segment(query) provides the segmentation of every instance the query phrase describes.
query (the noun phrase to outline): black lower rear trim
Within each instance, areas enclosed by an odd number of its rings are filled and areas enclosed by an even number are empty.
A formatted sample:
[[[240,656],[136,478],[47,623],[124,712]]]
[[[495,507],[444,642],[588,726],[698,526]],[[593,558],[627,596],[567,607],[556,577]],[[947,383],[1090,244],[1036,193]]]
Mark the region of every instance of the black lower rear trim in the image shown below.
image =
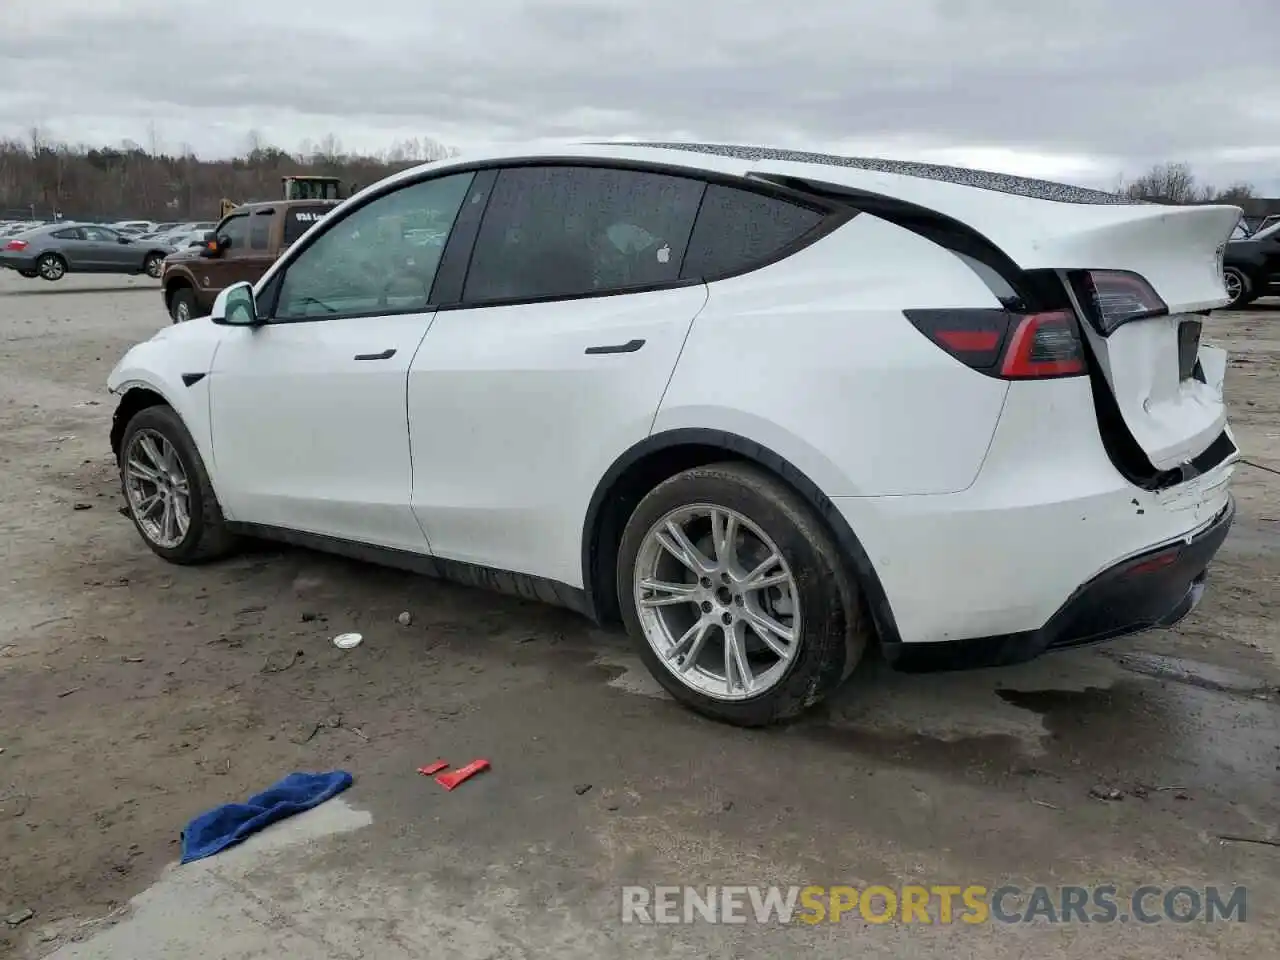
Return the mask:
[[[895,668],[909,673],[1001,666],[1030,660],[1047,651],[1088,645],[1155,628],[1172,626],[1193,610],[1203,595],[1207,568],[1227,536],[1235,514],[1235,499],[1231,499],[1211,524],[1188,541],[1167,544],[1113,566],[1079,587],[1055,614],[1038,630],[988,637],[938,642],[882,644],[887,661]]]

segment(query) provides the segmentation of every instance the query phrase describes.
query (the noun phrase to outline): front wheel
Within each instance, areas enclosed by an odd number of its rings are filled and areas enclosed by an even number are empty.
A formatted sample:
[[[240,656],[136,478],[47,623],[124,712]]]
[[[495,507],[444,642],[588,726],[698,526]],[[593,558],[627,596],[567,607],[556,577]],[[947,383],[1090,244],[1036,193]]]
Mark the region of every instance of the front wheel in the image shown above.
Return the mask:
[[[674,698],[705,716],[743,726],[762,726],[797,714],[830,694],[857,665],[871,636],[861,602],[829,531],[806,502],[794,491],[762,469],[750,465],[725,463],[690,469],[660,484],[640,502],[626,526],[620,547],[617,588],[624,621],[652,675]]]
[[[157,405],[138,411],[126,426],[120,446],[119,469],[128,512],[138,531],[151,550],[168,561],[179,564],[191,564],[216,559],[234,549],[234,537],[229,532],[204,465],[194,443],[178,415],[170,407]]]
[[[173,323],[184,323],[193,318],[195,307],[195,300],[194,289],[184,286],[174,291],[170,297],[169,304],[169,312]]]
[[[154,279],[158,279],[162,276],[164,255],[159,253],[150,253],[144,261],[143,270],[146,275]]]

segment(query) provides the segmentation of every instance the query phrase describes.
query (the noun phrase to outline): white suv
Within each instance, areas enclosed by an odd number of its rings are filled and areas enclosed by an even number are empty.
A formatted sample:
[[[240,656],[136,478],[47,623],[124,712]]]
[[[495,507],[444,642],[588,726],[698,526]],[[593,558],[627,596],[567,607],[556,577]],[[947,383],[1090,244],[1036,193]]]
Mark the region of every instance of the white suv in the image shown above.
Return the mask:
[[[1238,454],[1223,412],[1224,351],[1199,344],[1208,310],[1226,303],[1220,258],[1238,208],[1145,206],[1093,191],[967,170],[718,145],[609,143],[537,148],[429,163],[367,188],[314,225],[258,283],[225,289],[208,318],[166,328],[125,355],[108,381],[120,400],[112,433],[130,513],[145,542],[164,559],[185,564],[224,555],[239,534],[276,538],[565,604],[601,622],[624,622],[654,676],[678,699],[709,716],[752,726],[794,714],[835,689],[874,641],[901,668],[999,664],[1176,621],[1193,607],[1234,512],[1227,486]]]

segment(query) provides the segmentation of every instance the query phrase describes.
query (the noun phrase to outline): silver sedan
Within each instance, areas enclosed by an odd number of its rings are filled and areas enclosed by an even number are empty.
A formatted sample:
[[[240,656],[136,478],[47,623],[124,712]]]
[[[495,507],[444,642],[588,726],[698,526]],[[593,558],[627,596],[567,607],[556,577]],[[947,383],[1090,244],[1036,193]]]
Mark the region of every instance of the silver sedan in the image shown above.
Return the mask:
[[[175,248],[163,239],[141,240],[102,225],[67,223],[63,222],[41,226],[0,239],[0,268],[14,269],[24,277],[58,281],[69,272],[132,274],[143,274],[157,279],[161,276],[164,258]]]

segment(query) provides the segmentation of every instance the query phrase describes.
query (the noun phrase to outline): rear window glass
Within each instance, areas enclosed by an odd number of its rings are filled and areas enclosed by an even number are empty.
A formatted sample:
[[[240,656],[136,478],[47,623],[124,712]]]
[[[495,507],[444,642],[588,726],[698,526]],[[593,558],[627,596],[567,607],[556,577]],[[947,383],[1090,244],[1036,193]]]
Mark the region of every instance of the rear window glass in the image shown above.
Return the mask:
[[[823,218],[822,213],[784,200],[735,188],[712,184],[707,190],[693,230],[682,274],[688,278],[712,278],[745,271],[762,264],[819,225]]]
[[[324,217],[332,207],[328,206],[300,206],[289,208],[286,213],[283,240],[285,246],[290,245],[303,235],[312,225]]]

